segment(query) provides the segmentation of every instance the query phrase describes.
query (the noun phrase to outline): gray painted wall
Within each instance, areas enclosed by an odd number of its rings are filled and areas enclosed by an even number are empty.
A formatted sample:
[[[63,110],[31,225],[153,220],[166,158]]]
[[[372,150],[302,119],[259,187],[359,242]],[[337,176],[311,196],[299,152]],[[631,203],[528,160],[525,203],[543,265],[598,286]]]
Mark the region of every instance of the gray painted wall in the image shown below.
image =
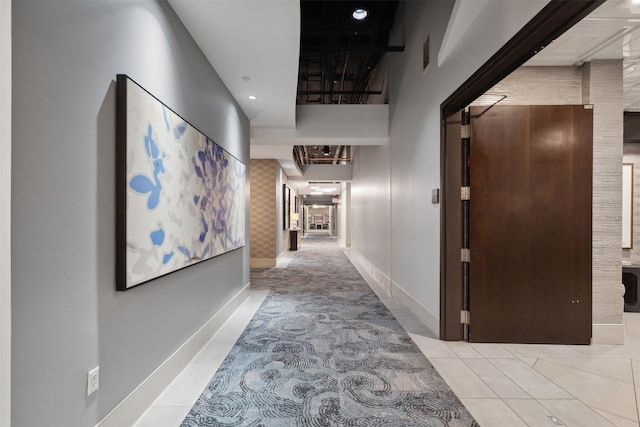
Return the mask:
[[[391,276],[391,244],[390,228],[391,224],[390,201],[390,174],[389,145],[385,146],[360,146],[352,147],[353,169],[353,179],[351,185],[351,244],[358,252],[383,273],[387,276]]]
[[[11,351],[11,227],[10,215],[11,187],[11,59],[11,42],[12,38],[11,17],[12,2],[0,2],[0,426],[10,426],[11,398],[11,365],[10,361]]]
[[[405,52],[400,55],[390,54],[389,69],[390,116],[390,146],[387,153],[390,170],[389,195],[390,215],[369,222],[366,228],[356,223],[363,219],[378,215],[379,204],[367,204],[372,195],[385,189],[373,189],[379,176],[387,172],[379,167],[381,161],[369,162],[369,155],[354,155],[352,190],[352,246],[379,270],[390,273],[392,280],[435,318],[439,318],[440,205],[431,205],[431,190],[440,186],[440,104],[544,6],[545,2],[512,2],[490,1],[450,51],[451,55],[439,63],[438,54],[455,2],[401,2],[390,44],[405,44]],[[428,35],[430,42],[430,66],[423,72],[422,61],[423,42]],[[390,265],[384,259],[391,259]]]
[[[12,253],[13,257],[12,426],[93,426],[148,376],[249,281],[249,250],[243,248],[124,292],[116,292],[114,280],[115,124],[115,74],[124,72],[248,165],[249,161],[249,122],[167,3],[152,1],[18,1],[13,2],[13,70]],[[100,390],[90,397],[86,397],[86,371],[100,364]]]

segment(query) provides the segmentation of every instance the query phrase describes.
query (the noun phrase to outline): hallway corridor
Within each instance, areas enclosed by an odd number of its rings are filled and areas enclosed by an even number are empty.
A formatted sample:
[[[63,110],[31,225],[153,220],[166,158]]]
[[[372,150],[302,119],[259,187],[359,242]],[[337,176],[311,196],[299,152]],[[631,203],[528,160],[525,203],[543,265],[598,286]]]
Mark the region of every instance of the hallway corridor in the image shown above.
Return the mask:
[[[352,425],[446,425],[431,417],[433,424],[411,421],[401,424],[374,424],[364,417],[401,412],[402,404],[383,406],[375,403],[376,392],[366,396],[362,391],[384,375],[362,376],[352,375],[355,367],[370,372],[382,372],[389,369],[389,360],[399,354],[408,355],[390,346],[419,349],[436,369],[481,426],[638,426],[638,393],[640,389],[640,313],[625,313],[627,333],[624,346],[608,345],[576,346],[552,345],[477,344],[438,341],[397,298],[379,295],[379,302],[346,257],[334,238],[315,236],[304,239],[300,250],[279,264],[278,268],[252,271],[251,295],[180,375],[137,422],[136,427],[180,426],[198,399],[222,390],[244,391],[282,374],[276,366],[287,362],[302,363],[301,351],[292,344],[287,359],[265,356],[276,353],[265,349],[277,341],[269,341],[278,330],[308,336],[318,351],[316,357],[304,359],[304,363],[323,367],[315,373],[328,373],[342,380],[356,380],[348,391],[357,403],[348,408],[351,414],[359,414],[361,423]],[[315,403],[304,409],[306,415],[324,412],[331,425],[345,425],[338,407],[327,402],[344,402],[344,398],[335,387],[322,393],[310,388],[308,380],[304,387],[292,388],[291,398],[313,392],[326,399],[309,400]],[[228,354],[243,360],[246,378],[251,378],[251,369],[270,367],[254,375],[253,384],[246,382],[233,390],[231,375],[221,375],[231,364]],[[396,377],[377,403],[394,399],[393,387],[410,379],[414,396],[426,390],[427,382],[420,383],[420,374],[411,373],[405,378]],[[272,418],[272,424],[251,423],[257,419],[247,419],[246,423],[232,424],[238,417],[231,416],[225,421],[233,425],[296,426],[295,418]],[[280,381],[269,396],[256,392],[253,397],[265,396],[262,402],[281,398],[285,381]],[[241,398],[223,409],[230,415],[241,413],[249,418],[251,410],[239,411]],[[190,416],[221,409],[202,400]],[[461,419],[450,419],[448,426],[473,425],[460,407]],[[346,309],[353,300],[368,310],[355,313]],[[406,335],[386,313],[390,312],[416,344],[402,338]],[[320,334],[322,325],[331,316],[332,326],[328,334]],[[301,316],[299,310],[293,311],[292,302],[308,309]],[[217,386],[205,390],[215,373]],[[424,361],[419,353],[415,353],[410,363]],[[357,361],[366,359],[374,362],[364,368]],[[369,339],[352,341],[346,338],[360,335]],[[371,358],[381,351],[390,358]],[[278,317],[283,311],[288,314],[284,323]],[[425,407],[418,405],[413,409],[425,411]],[[263,360],[249,359],[257,354]],[[200,424],[189,422],[182,425],[195,426]],[[335,318],[342,327],[336,328]],[[362,314],[376,312],[374,316]]]

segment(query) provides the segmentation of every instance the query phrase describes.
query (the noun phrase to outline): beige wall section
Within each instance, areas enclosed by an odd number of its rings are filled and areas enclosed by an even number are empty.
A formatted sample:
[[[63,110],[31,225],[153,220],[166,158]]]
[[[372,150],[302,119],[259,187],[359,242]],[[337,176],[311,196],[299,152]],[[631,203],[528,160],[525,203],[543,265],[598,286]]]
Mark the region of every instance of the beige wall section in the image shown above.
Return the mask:
[[[274,267],[276,263],[276,235],[273,231],[277,229],[276,200],[276,176],[279,166],[276,160],[252,159],[250,163],[251,167],[250,230],[249,236],[250,244],[251,267]]]
[[[595,325],[622,325],[623,304],[621,278],[621,251],[622,221],[621,217],[622,199],[623,124],[622,73],[622,60],[599,60],[584,64],[583,103],[594,105],[593,209],[593,308],[594,342],[608,341],[599,337]]]
[[[521,105],[528,104],[594,104],[594,116],[593,215],[593,263],[592,270],[594,342],[618,342],[622,338],[621,331],[623,305],[621,291],[621,179],[623,124],[622,83],[622,63],[618,60],[588,62],[581,67],[521,67],[487,92],[493,95],[507,95],[499,104]],[[612,334],[610,325],[618,325]],[[600,335],[600,330],[606,330],[605,336]]]

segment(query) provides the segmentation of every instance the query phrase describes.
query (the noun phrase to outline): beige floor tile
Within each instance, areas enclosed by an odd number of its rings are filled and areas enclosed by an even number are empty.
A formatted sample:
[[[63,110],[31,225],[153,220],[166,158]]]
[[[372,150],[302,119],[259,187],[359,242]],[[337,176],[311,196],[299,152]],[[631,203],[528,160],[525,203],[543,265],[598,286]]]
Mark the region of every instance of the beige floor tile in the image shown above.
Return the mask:
[[[189,364],[182,372],[157,399],[152,406],[192,406],[205,388],[217,370],[218,369],[204,364]]]
[[[616,427],[583,403],[576,399],[543,399],[538,401],[566,425],[572,427]]]
[[[485,383],[502,399],[509,398],[531,398],[526,392],[486,359],[464,359],[463,362]]]
[[[627,335],[636,339],[640,339],[640,313],[625,312],[623,317],[626,331]]]
[[[480,425],[484,427],[526,427],[527,425],[505,402],[499,399],[463,399],[461,401]]]
[[[471,345],[473,349],[474,349],[484,357],[487,358],[513,358],[516,356],[507,350],[504,345],[500,344],[484,343],[472,343]]]
[[[587,372],[633,385],[633,377],[630,359],[598,358],[584,358],[545,358],[539,359],[549,362],[575,369]]]
[[[512,351],[516,352],[516,354],[525,357],[533,357],[537,358],[542,357],[578,357],[582,354],[575,348],[577,346],[557,345],[535,344],[507,344],[506,347]]]
[[[549,399],[568,398],[572,398],[569,394],[528,365],[518,359],[491,359],[491,363],[493,364],[532,397],[538,399],[545,398]]]
[[[443,378],[459,398],[497,398],[497,395],[466,365],[459,359],[432,359],[431,362]]]
[[[213,345],[208,345],[199,352],[192,360],[191,364],[200,364],[207,365],[213,369],[217,370],[224,360],[226,356],[232,348],[232,344],[227,344],[222,346],[214,342]]]
[[[429,336],[433,335],[428,329],[422,322],[415,318],[413,319],[399,318],[397,320],[405,330],[408,333],[412,333],[424,335]]]
[[[220,343],[229,343],[234,344],[240,336],[248,324],[248,320],[236,318],[231,318],[222,326],[214,336],[213,339]]]
[[[470,343],[458,341],[459,342],[453,341],[449,341],[451,342],[446,342],[447,346],[460,358],[483,358],[482,354],[475,350],[473,346]]]
[[[531,399],[504,399],[505,403],[529,426],[542,427],[556,427],[559,425],[551,419],[554,415],[546,408],[540,404],[537,400]]]
[[[634,421],[628,420],[624,418],[611,414],[601,410],[595,409],[595,412],[601,416],[606,419],[617,427],[638,427],[639,423]]]
[[[441,358],[457,358],[457,355],[442,341],[435,338],[426,337],[422,335],[410,333],[410,336],[423,353],[428,359]]]
[[[632,337],[628,335],[624,337],[624,347],[626,348],[630,348],[636,350],[640,350],[640,339]]]
[[[637,420],[637,413],[635,392],[633,385],[601,376],[549,362],[541,358],[535,366],[536,370],[588,406],[599,409],[629,419]]]
[[[531,367],[533,367],[537,361],[538,359],[539,358],[529,357],[518,357],[519,361],[520,360],[527,365]]]
[[[134,425],[133,427],[175,427],[180,425],[190,410],[192,406],[174,407],[161,407],[151,406]]]
[[[601,358],[628,358],[640,356],[640,347],[636,349],[626,345],[602,345],[594,344],[596,345],[584,346],[579,346],[575,349],[580,352],[582,357]]]
[[[640,361],[638,360],[632,359],[631,361],[632,365],[633,379],[635,384],[640,385]]]

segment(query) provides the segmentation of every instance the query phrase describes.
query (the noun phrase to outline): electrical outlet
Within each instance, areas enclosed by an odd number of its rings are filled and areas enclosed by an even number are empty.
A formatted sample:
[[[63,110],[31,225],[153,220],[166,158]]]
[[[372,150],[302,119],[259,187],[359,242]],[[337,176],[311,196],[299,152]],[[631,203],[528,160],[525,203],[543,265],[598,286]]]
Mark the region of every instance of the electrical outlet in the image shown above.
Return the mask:
[[[94,393],[99,387],[99,366],[98,366],[88,372],[87,381],[87,396],[88,396]]]

